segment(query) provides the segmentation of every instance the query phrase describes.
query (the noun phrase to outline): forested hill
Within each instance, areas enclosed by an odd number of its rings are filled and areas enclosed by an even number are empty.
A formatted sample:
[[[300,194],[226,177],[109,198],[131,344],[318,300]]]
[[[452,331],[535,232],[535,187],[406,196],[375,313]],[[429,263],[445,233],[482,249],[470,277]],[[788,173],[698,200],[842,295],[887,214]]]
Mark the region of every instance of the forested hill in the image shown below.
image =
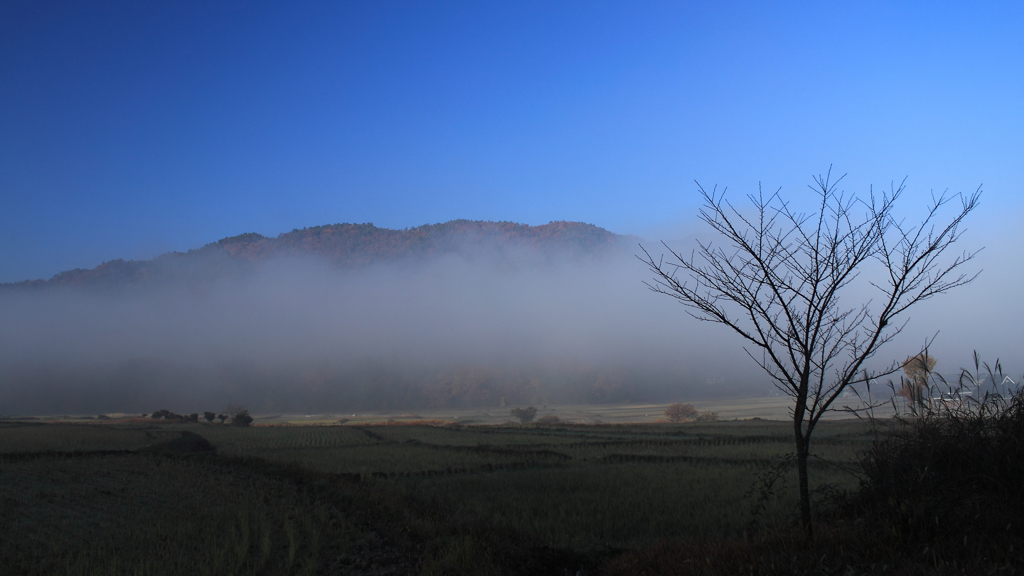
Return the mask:
[[[455,220],[449,222],[399,230],[376,227],[372,224],[337,224],[298,229],[272,237],[249,233],[226,238],[189,251],[168,253],[149,260],[112,260],[91,269],[78,269],[62,272],[47,280],[34,280],[3,285],[7,287],[40,287],[61,285],[110,286],[155,282],[195,281],[248,272],[258,262],[274,258],[300,256],[321,258],[338,267],[347,268],[408,259],[425,260],[454,253],[504,264],[510,260],[517,262],[541,262],[554,258],[586,259],[633,248],[636,244],[636,237],[618,235],[591,224],[561,221],[535,226],[506,222]]]

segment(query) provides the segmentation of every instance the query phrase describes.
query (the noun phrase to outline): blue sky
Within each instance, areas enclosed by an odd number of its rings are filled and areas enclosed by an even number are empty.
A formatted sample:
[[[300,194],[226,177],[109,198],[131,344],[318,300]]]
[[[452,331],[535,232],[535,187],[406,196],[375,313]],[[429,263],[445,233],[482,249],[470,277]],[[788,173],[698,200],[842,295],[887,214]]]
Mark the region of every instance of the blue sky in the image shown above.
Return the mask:
[[[909,176],[908,206],[922,206],[930,190],[972,191],[984,183],[984,204],[974,223],[1021,215],[1024,175],[1024,6],[1018,2],[990,3],[545,2],[141,3],[68,3],[11,1],[0,4],[0,282],[42,277],[116,258],[145,258],[249,231],[273,235],[296,228],[341,222],[369,222],[395,229],[462,218],[540,223],[572,219],[654,239],[695,220],[694,182],[725,185],[738,195],[763,183],[801,199],[812,176],[834,164],[852,193]]]

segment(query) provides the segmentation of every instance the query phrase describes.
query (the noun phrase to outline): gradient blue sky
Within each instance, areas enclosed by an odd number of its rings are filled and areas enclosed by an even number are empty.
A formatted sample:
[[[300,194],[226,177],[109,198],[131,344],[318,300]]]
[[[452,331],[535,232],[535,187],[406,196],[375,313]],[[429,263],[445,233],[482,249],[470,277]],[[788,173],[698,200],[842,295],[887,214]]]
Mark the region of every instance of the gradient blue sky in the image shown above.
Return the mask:
[[[856,193],[909,176],[908,205],[920,206],[930,190],[972,191],[984,183],[984,204],[975,221],[1020,214],[1024,182],[1024,3],[521,2],[165,3],[37,2],[0,2],[0,282],[36,278],[117,258],[145,258],[249,231],[272,236],[295,228],[341,222],[369,222],[395,229],[462,218],[542,224],[552,220],[584,220],[617,232],[655,238],[695,219],[694,181],[727,186],[738,195],[763,183],[801,198],[812,175],[830,166],[849,174],[843,188]]]

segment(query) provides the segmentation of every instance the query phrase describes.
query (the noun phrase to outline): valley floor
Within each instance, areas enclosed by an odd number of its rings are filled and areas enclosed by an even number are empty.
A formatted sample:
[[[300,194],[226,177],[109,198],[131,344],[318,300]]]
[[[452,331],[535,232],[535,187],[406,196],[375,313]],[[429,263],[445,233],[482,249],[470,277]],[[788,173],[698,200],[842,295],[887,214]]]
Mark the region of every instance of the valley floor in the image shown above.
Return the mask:
[[[762,494],[763,479],[790,453],[790,425],[784,421],[748,420],[679,424],[435,425],[412,424],[385,420],[376,424],[250,426],[174,423],[144,419],[79,422],[10,421],[0,424],[0,548],[6,573],[84,573],[147,574],[476,574],[591,573],[620,555],[678,537],[734,538],[764,526],[790,527],[795,503],[794,481],[785,474],[769,494]],[[871,431],[863,421],[845,420],[823,423],[812,473],[815,484],[851,488],[857,453],[871,441]],[[598,418],[627,419],[653,407],[601,408]],[[593,407],[558,411],[573,420]],[[733,409],[765,410],[768,402]],[[215,451],[201,451],[207,441]]]

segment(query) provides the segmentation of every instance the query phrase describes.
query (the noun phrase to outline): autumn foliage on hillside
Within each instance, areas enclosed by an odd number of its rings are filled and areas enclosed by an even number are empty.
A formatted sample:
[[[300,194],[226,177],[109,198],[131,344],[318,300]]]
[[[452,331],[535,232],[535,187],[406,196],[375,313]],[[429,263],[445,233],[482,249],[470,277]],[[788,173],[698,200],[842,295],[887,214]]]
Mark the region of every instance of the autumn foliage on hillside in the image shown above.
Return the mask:
[[[618,235],[591,224],[562,221],[536,226],[505,222],[455,220],[449,222],[399,230],[382,228],[369,224],[337,224],[298,229],[272,237],[248,233],[222,239],[185,253],[175,252],[162,255],[150,260],[111,260],[91,269],[77,269],[60,273],[49,280],[26,281],[7,286],[38,287],[52,285],[127,285],[150,281],[161,282],[193,279],[206,279],[243,274],[250,272],[253,263],[276,257],[300,256],[321,258],[338,267],[344,268],[399,261],[404,259],[423,260],[454,253],[466,256],[479,256],[502,264],[519,258],[533,261],[563,257],[576,259],[599,256],[617,248],[633,247],[635,238]]]

